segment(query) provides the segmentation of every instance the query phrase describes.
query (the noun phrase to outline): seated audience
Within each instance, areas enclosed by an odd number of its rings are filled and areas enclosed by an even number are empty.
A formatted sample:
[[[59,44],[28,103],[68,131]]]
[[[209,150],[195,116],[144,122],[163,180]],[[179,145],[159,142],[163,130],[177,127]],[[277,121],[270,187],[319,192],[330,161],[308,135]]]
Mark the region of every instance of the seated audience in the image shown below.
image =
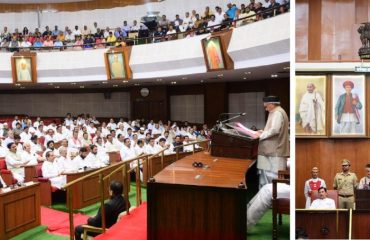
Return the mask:
[[[360,179],[359,186],[358,184],[358,189],[364,189],[368,190],[370,189],[369,184],[370,186],[370,164],[367,164],[365,168],[365,170],[366,176]]]
[[[43,177],[47,178],[51,181],[51,185],[56,188],[61,189],[66,183],[66,175],[62,175],[63,171],[57,161],[55,161],[55,156],[53,152],[54,151],[46,151],[45,157],[46,161],[43,162],[42,167],[42,173]]]

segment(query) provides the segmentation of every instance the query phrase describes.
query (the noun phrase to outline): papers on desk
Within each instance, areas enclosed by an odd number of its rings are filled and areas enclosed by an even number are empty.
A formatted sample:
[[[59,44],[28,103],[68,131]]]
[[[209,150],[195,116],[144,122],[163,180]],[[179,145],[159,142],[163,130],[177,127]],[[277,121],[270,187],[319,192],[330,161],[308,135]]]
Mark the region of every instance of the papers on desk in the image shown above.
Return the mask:
[[[26,182],[25,181],[24,186],[30,186],[34,184],[34,182],[32,181],[28,181],[30,182]]]
[[[11,191],[11,188],[9,187],[5,188],[0,189],[2,190],[2,193],[6,193]]]

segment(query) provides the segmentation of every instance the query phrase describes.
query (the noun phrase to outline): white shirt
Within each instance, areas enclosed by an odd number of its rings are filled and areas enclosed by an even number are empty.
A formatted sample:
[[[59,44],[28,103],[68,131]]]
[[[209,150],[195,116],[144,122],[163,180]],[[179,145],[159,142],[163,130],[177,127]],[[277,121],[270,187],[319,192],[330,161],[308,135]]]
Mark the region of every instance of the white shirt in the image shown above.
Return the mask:
[[[154,154],[160,151],[162,149],[157,147],[159,146],[157,145],[155,145],[153,146],[149,144],[148,143],[145,147],[145,153],[148,154]]]
[[[31,152],[32,153],[26,152],[28,151],[23,151],[21,155],[22,162],[28,162],[27,165],[37,165],[38,161],[37,163],[37,156],[36,154]]]
[[[100,159],[100,157],[98,153],[95,155],[91,152],[90,152],[85,159],[86,162],[87,160],[88,167],[91,168],[98,168],[103,167],[106,165],[104,164],[102,159]]]
[[[335,202],[333,199],[329,198],[322,199],[320,198],[313,201],[310,207],[310,209],[336,209]]]
[[[29,132],[27,133],[23,131],[20,135],[22,143],[23,142],[25,142],[30,140],[32,136]]]
[[[136,157],[136,153],[134,148],[129,148],[126,146],[125,146],[120,150],[120,154],[122,161],[128,160]]]

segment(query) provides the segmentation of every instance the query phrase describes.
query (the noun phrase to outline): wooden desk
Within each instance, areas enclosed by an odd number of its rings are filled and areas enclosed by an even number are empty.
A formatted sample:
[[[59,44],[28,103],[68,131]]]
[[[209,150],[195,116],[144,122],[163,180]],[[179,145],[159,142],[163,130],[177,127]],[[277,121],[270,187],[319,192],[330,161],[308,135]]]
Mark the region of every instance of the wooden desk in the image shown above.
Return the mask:
[[[349,212],[346,210],[296,210],[296,228],[302,228],[308,235],[309,239],[348,239],[349,225]]]
[[[8,239],[25,231],[40,225],[40,216],[41,212],[40,207],[40,183],[34,183],[31,185],[18,188],[5,193],[0,190],[0,240]]]
[[[179,240],[186,239],[246,239],[246,188],[238,188],[239,184],[245,180],[245,174],[254,161],[237,159],[214,157],[206,152],[201,152],[194,155],[188,156],[168,166],[162,171],[154,176],[155,182],[148,182],[147,197],[148,195],[148,239],[175,239]],[[196,161],[209,166],[208,168],[196,168],[191,165]]]
[[[370,223],[369,218],[370,214],[370,210],[354,210],[352,216],[352,239],[369,239],[370,237]]]
[[[86,179],[76,184],[72,187],[73,191],[73,209],[78,209],[97,203],[100,199],[100,193],[99,176],[94,176]],[[66,174],[67,179],[67,183],[89,174],[97,170],[98,169],[91,169],[83,172],[71,173]],[[109,179],[119,181],[123,184],[122,174],[120,170]],[[109,196],[109,189],[110,181],[105,181],[105,197],[108,198]],[[113,169],[104,171],[103,176],[107,175],[115,169],[114,167]],[[67,208],[69,205],[69,196],[67,191]]]

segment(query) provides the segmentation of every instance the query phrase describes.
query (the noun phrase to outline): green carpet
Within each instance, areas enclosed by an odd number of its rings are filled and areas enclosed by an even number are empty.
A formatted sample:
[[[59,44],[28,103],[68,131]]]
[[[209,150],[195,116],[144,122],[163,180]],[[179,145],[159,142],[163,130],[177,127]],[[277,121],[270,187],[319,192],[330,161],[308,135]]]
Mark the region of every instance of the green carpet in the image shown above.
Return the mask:
[[[100,202],[95,204],[94,204],[81,209],[75,209],[74,212],[76,212],[84,214],[90,216],[95,216],[100,206]],[[137,206],[136,199],[136,188],[134,183],[131,183],[129,195],[129,199],[131,204],[131,206]],[[51,208],[59,211],[68,212],[68,210],[65,203],[54,203],[51,207]],[[142,187],[141,190],[142,196],[142,200],[143,202],[147,201],[146,188],[147,187]]]
[[[41,226],[43,225],[36,227],[16,236],[16,237],[11,238],[11,240],[66,240],[70,238],[68,237],[53,235],[46,233],[47,226]]]
[[[270,209],[262,218],[258,223],[257,225],[247,230],[247,239],[250,240],[260,240],[271,239],[272,233],[272,210]],[[279,240],[289,239],[289,228],[290,224],[289,217],[288,215],[283,215],[282,223],[284,223],[280,226],[278,226],[278,232]]]

